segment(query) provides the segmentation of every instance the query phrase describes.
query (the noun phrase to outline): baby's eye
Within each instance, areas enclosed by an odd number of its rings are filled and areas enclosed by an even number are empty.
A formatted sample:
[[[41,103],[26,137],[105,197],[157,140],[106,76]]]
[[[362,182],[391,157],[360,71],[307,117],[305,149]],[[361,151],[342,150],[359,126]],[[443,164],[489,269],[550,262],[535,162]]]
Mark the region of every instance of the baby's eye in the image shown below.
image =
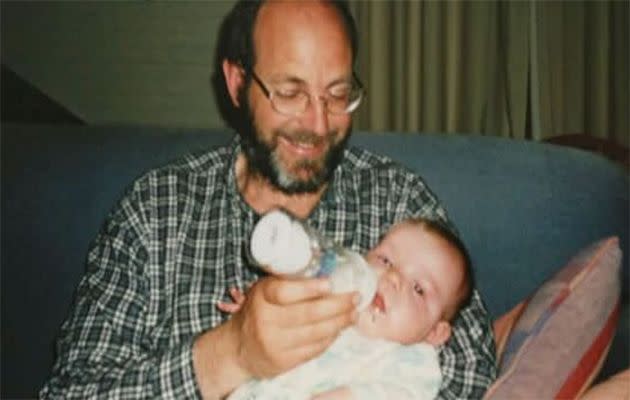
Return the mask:
[[[393,264],[387,257],[380,255],[379,254],[378,258],[385,267],[389,268],[393,267]]]
[[[424,294],[424,291],[420,284],[415,282],[413,288],[415,293],[421,296],[425,295]]]

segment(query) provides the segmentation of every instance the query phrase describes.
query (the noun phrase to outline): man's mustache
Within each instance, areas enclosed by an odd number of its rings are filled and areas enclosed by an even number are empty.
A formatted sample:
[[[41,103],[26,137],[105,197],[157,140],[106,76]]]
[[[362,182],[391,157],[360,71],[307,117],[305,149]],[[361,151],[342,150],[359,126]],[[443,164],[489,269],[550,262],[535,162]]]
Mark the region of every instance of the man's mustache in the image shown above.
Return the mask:
[[[335,136],[335,132],[331,132],[324,136],[308,131],[299,131],[291,133],[284,132],[280,132],[278,136],[282,137],[291,142],[312,145],[318,145],[331,142]]]

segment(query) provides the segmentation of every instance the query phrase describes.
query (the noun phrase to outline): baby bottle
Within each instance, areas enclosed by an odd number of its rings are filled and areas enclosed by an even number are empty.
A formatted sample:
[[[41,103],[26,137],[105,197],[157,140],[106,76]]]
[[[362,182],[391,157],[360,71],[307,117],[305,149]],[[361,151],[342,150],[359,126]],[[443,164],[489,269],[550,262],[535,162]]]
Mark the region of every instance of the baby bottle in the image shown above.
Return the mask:
[[[257,264],[271,273],[278,275],[312,277],[329,276],[333,292],[338,293],[358,290],[362,298],[358,308],[363,309],[370,304],[376,292],[377,280],[376,274],[359,253],[342,247],[317,232],[298,219],[279,209],[275,209],[264,215],[255,226],[252,234],[250,246],[251,255]]]

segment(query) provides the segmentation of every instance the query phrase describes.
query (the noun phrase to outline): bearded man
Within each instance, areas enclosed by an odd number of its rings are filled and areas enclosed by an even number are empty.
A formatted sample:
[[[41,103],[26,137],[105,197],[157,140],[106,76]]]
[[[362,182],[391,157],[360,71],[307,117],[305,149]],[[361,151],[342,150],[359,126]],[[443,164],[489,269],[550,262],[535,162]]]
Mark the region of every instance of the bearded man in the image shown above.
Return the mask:
[[[136,181],[110,217],[89,251],[86,274],[79,286],[73,310],[62,327],[53,374],[40,393],[42,398],[223,398],[248,379],[273,377],[322,353],[344,328],[355,322],[358,293],[332,294],[327,279],[286,279],[268,276],[249,264],[244,245],[260,215],[273,208],[281,207],[350,249],[363,252],[377,243],[381,235],[399,220],[420,216],[449,224],[446,213],[421,179],[388,159],[357,148],[347,148],[353,113],[364,98],[363,88],[353,69],[357,52],[357,36],[354,21],[345,3],[338,1],[240,1],[227,17],[220,40],[217,67],[231,116],[229,121],[238,133],[231,144],[151,171]],[[495,375],[494,347],[488,316],[477,292],[454,326],[453,338],[439,353],[444,377],[440,397],[455,398],[481,397]],[[230,318],[215,307],[218,303],[229,300],[232,288],[249,291],[242,308]]]

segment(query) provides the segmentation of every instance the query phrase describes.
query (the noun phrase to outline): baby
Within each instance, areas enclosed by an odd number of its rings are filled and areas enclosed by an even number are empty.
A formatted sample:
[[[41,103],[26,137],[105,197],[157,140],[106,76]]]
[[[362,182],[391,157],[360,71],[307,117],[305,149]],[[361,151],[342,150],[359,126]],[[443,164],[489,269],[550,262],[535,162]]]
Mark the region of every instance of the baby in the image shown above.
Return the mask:
[[[376,246],[367,253],[366,259],[378,276],[376,293],[370,305],[361,311],[354,326],[345,330],[323,354],[272,379],[248,382],[237,389],[228,399],[432,399],[437,395],[441,382],[441,377],[437,348],[450,338],[452,321],[460,310],[470,299],[473,283],[471,267],[467,251],[459,239],[446,228],[434,221],[416,218],[403,221],[392,227]],[[218,307],[227,312],[237,312],[245,297],[242,293],[232,290],[235,303],[220,303]]]

